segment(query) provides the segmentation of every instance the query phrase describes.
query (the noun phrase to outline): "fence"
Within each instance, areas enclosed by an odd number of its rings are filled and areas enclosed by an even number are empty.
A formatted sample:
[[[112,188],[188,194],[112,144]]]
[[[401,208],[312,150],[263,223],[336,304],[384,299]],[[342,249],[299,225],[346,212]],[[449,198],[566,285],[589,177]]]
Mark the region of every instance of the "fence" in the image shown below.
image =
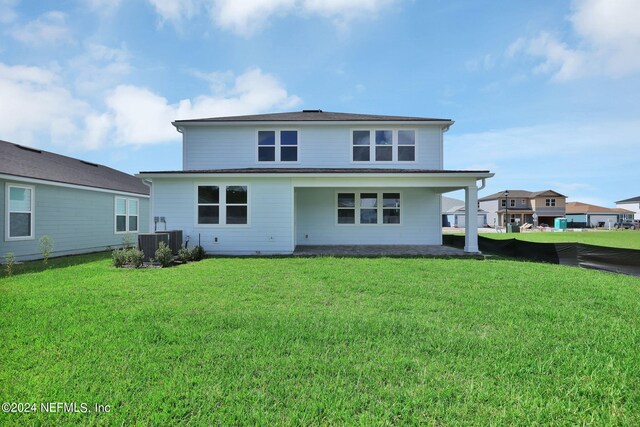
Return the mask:
[[[640,277],[640,250],[604,247],[577,243],[538,243],[512,239],[500,240],[479,236],[479,250],[484,253],[517,258],[521,258],[534,261],[573,266],[626,274]],[[464,236],[448,235],[443,235],[443,244],[460,248],[464,248]]]

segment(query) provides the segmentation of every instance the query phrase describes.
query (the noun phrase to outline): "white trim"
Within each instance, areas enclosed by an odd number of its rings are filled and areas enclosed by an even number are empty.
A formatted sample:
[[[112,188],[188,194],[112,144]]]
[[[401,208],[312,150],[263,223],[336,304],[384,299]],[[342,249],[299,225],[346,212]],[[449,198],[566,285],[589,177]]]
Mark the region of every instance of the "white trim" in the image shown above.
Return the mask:
[[[132,233],[136,234],[140,233],[140,212],[141,206],[139,198],[130,198],[115,196],[114,199],[114,217],[114,234],[119,235],[128,233]],[[117,217],[122,215],[117,213],[118,200],[125,200],[125,231],[117,231]],[[137,218],[136,225],[137,223],[137,230],[130,230],[129,218],[133,216]],[[131,215],[131,202],[136,200],[137,206],[137,211],[136,215]]]
[[[172,125],[177,128],[180,127],[185,128],[189,126],[199,127],[218,126],[251,127],[262,126],[260,127],[279,126],[283,127],[300,126],[363,126],[367,127],[388,126],[436,126],[445,131],[456,122],[451,120],[415,121],[411,120],[405,121],[388,120],[388,121],[367,120],[359,121],[341,121],[337,120],[333,121],[270,121],[266,120],[258,121],[200,121],[182,122],[178,123],[174,121]]]
[[[249,183],[229,183],[207,182],[194,182],[194,200],[195,204],[193,224],[195,228],[249,228],[251,225],[251,191]],[[219,188],[219,224],[200,224],[198,221],[198,205],[198,186],[214,186]],[[246,205],[247,209],[247,224],[226,224],[227,217],[226,212],[226,206],[246,206],[243,204],[235,204],[227,205],[226,200],[226,192],[228,187],[234,187],[237,186],[246,187],[247,191],[247,201]]]
[[[35,187],[30,185],[22,185],[22,184],[6,182],[5,185],[5,210],[5,241],[14,241],[35,240]],[[30,236],[24,236],[10,237],[10,215],[12,212],[10,209],[10,189],[13,188],[19,188],[31,191],[30,206],[30,211],[26,212],[14,211],[14,213],[30,213]]]
[[[178,178],[191,179],[195,178],[220,179],[228,179],[271,178],[339,178],[343,179],[348,178],[381,178],[386,180],[397,178],[475,178],[476,180],[493,177],[495,173],[487,172],[478,172],[424,173],[363,173],[359,172],[349,173],[303,173],[299,172],[283,173],[196,173],[169,172],[167,173],[141,173],[136,176],[152,180],[155,178]]]
[[[334,190],[334,225],[341,227],[358,226],[369,227],[373,226],[378,227],[383,227],[390,226],[394,227],[403,225],[404,207],[403,209],[404,200],[403,191],[398,189],[381,189],[377,188],[373,189],[361,188],[354,189],[350,188],[348,189]],[[361,196],[362,193],[376,193],[378,206],[374,207],[377,211],[377,222],[372,224],[364,224],[360,222],[360,212],[363,206],[360,206]],[[383,223],[384,214],[383,197],[384,193],[398,193],[400,197],[400,206],[397,208],[386,208],[389,209],[400,209],[400,223]],[[354,224],[338,223],[338,209],[354,209]],[[338,194],[349,194],[354,193],[354,203],[356,205],[352,208],[338,206]],[[367,209],[375,209],[373,208],[364,208]]]
[[[255,132],[255,163],[263,167],[276,164],[281,165],[296,165],[300,164],[300,138],[301,132],[295,128],[280,128],[276,129],[258,128]],[[281,161],[281,147],[296,147],[296,153],[297,161]],[[274,147],[275,152],[274,157],[274,161],[259,161],[259,151],[260,147]],[[281,146],[281,133],[284,131],[291,131],[296,132],[296,145]],[[274,132],[274,146],[259,145],[259,132]]]
[[[0,179],[24,182],[28,183],[37,184],[56,186],[67,188],[78,189],[90,191],[102,192],[141,198],[149,198],[149,195],[140,194],[100,188],[59,182],[40,179],[16,176],[12,175],[0,174]]]
[[[419,152],[417,143],[418,135],[418,130],[414,128],[409,128],[387,127],[380,126],[375,128],[355,127],[350,129],[350,140],[349,163],[356,165],[385,165],[381,167],[389,165],[414,165],[419,163],[418,152]],[[391,131],[392,141],[391,146],[392,156],[392,160],[376,160],[376,149],[378,146],[376,143],[376,131]],[[364,131],[369,132],[369,161],[358,161],[354,160],[353,152],[355,147],[365,147],[365,145],[354,145],[354,131]],[[398,160],[398,146],[407,147],[411,146],[414,147],[414,160]],[[414,131],[414,145],[399,145],[399,131]],[[383,147],[386,145],[379,145]]]

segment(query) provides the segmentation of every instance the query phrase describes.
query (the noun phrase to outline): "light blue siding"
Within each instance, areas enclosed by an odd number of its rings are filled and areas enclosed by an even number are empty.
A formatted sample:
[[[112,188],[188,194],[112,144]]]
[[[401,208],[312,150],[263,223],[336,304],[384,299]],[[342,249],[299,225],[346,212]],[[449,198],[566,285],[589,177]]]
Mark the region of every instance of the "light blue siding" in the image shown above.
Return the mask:
[[[165,216],[168,229],[183,229],[183,237],[190,236],[190,247],[200,242],[208,253],[219,254],[282,254],[291,253],[293,249],[293,197],[291,180],[286,178],[235,179],[154,179],[153,187],[153,208],[154,216]],[[249,225],[198,225],[196,215],[196,187],[198,185],[246,185],[248,189],[248,197]],[[218,243],[214,242],[217,237]]]
[[[18,181],[0,181],[0,216],[0,256],[4,256],[7,252],[13,252],[19,260],[24,260],[41,258],[39,247],[39,239],[46,234],[54,240],[54,256],[91,252],[105,250],[122,244],[123,235],[115,233],[114,223],[115,219],[114,214],[115,194],[111,193],[41,184],[25,184]],[[33,214],[34,224],[34,240],[9,241],[5,240],[6,212],[7,214],[5,188],[6,182],[34,186],[35,206]],[[148,199],[143,197],[125,196],[140,199],[139,220],[139,229],[142,233],[148,230],[149,206]]]
[[[220,126],[210,127],[190,127],[185,129],[183,138],[184,150],[183,169],[192,170],[261,167],[351,168],[368,168],[372,167],[422,169],[442,169],[442,131],[440,126],[432,125],[411,126],[407,125],[392,126],[364,124],[360,126],[333,124],[329,126],[293,126],[277,127],[271,126],[249,127]],[[352,162],[352,133],[353,129],[416,129],[416,161],[395,163],[385,162]],[[298,130],[298,162],[257,162],[257,130],[286,130],[288,129]]]
[[[336,188],[298,188],[296,192],[296,213],[297,245],[391,244],[412,244],[435,245],[441,244],[441,218],[439,196],[433,190],[425,188],[384,188],[384,192],[401,192],[401,224],[349,225],[337,224]],[[381,190],[374,188],[340,188],[338,192],[376,192]]]

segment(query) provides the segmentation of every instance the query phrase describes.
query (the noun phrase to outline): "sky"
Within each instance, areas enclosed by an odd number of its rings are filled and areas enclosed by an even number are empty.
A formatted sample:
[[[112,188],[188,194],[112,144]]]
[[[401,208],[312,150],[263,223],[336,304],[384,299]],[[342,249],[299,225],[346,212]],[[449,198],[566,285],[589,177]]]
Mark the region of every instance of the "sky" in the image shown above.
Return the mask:
[[[572,200],[612,207],[615,201],[640,195],[640,24],[640,1],[634,0],[225,0],[80,0],[36,1],[0,0],[0,139],[104,164],[128,172],[181,169],[181,138],[170,121],[179,119],[315,109],[340,112],[417,116],[454,119],[455,123],[445,135],[445,169],[488,169],[495,173],[480,196],[507,189],[556,190]]]

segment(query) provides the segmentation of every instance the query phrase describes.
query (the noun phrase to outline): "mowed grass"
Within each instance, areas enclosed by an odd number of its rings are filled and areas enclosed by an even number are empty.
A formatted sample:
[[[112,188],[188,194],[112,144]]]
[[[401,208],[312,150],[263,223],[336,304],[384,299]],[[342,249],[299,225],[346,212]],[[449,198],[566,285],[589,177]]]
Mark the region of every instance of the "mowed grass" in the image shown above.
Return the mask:
[[[110,413],[0,414],[0,425],[386,425],[409,424],[446,425],[640,425],[640,279],[568,267],[497,260],[285,258],[213,259],[168,269],[113,270],[107,255],[77,257],[78,264],[53,260],[51,269],[0,279],[0,393],[3,402],[69,402],[110,405]]]
[[[484,233],[480,236],[496,239],[509,239],[514,238],[531,242],[548,243],[553,243],[572,242],[600,246],[634,249],[640,249],[640,230],[612,230],[610,231],[566,232],[536,232],[514,233]]]

